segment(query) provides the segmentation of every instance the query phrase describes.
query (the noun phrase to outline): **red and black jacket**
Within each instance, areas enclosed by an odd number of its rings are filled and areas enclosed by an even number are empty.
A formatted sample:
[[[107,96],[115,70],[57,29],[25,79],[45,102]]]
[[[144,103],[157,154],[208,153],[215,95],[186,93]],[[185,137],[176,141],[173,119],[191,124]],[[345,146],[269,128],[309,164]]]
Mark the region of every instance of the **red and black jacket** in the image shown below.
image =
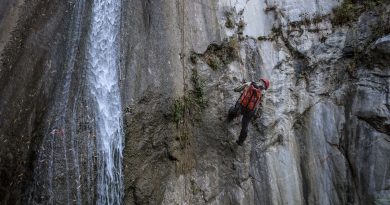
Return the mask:
[[[260,102],[261,100],[262,95],[262,91],[260,87],[256,86],[256,84],[252,83],[250,85],[245,87],[243,93],[240,98],[239,102],[241,106],[251,111],[255,110],[255,109]]]

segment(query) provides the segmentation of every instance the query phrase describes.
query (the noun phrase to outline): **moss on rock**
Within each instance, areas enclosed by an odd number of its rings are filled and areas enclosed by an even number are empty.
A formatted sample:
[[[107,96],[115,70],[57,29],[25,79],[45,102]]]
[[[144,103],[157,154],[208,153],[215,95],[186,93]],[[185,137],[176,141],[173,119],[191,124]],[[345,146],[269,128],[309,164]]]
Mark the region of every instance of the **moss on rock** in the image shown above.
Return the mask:
[[[344,25],[356,20],[360,15],[363,12],[371,10],[387,2],[386,0],[364,0],[360,1],[352,0],[344,0],[342,4],[339,6],[333,9],[333,13],[332,22],[333,25],[338,26]]]
[[[201,59],[210,66],[213,70],[217,70],[222,68],[226,66],[232,62],[240,59],[239,52],[239,44],[238,37],[235,36],[225,40],[220,45],[216,44],[211,44],[203,54],[194,53],[194,52],[190,54],[190,59],[192,63],[196,64],[198,59]]]

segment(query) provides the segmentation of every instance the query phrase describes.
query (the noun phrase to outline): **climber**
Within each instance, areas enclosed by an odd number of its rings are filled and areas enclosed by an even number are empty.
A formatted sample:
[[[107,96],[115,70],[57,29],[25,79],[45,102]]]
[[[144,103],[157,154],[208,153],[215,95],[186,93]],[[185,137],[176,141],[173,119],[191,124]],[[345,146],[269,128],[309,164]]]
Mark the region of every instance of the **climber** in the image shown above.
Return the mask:
[[[262,95],[262,90],[266,90],[269,88],[270,84],[269,80],[265,78],[260,78],[259,82],[247,82],[243,81],[242,85],[241,85],[234,89],[235,92],[239,92],[243,91],[239,99],[234,106],[229,109],[228,118],[228,123],[240,114],[244,115],[243,116],[242,121],[242,126],[239,138],[236,142],[239,146],[242,146],[244,141],[247,137],[248,127],[250,121],[255,114],[258,104],[260,104]]]

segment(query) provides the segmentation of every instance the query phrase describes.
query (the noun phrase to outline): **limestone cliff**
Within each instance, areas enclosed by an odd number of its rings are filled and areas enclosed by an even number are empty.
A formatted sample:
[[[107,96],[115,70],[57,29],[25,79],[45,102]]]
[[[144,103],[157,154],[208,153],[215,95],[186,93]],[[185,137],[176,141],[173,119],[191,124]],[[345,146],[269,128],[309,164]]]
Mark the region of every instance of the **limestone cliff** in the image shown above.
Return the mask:
[[[390,44],[390,3],[385,0],[367,1],[307,0],[239,0],[197,1],[123,0],[121,12],[121,31],[120,81],[124,120],[125,146],[123,153],[124,193],[123,204],[368,204],[390,204],[390,114],[389,110]],[[64,118],[77,124],[75,138],[53,149],[60,160],[65,148],[74,148],[72,142],[77,142],[78,155],[72,159],[77,165],[64,169],[63,161],[58,161],[58,177],[52,182],[59,185],[54,200],[57,204],[76,203],[94,203],[94,194],[88,193],[94,180],[94,173],[86,163],[94,160],[84,148],[89,142],[86,136],[93,127],[88,111],[90,99],[85,80],[85,48],[91,12],[91,4],[83,1],[3,1],[0,6],[0,202],[6,204],[45,204],[50,202],[50,192],[44,191],[47,183],[38,176],[43,176],[44,162],[39,162],[40,148],[48,142],[45,136],[49,122],[61,106],[70,111]],[[240,129],[240,118],[226,123],[227,112],[240,95],[232,90],[243,80],[255,80],[264,75],[271,80],[271,88],[265,93],[260,116],[252,121],[248,138],[242,147],[235,145]],[[68,72],[72,75],[67,105],[57,103],[68,80]],[[69,56],[74,56],[74,65],[69,72]],[[66,190],[63,172],[71,179]]]

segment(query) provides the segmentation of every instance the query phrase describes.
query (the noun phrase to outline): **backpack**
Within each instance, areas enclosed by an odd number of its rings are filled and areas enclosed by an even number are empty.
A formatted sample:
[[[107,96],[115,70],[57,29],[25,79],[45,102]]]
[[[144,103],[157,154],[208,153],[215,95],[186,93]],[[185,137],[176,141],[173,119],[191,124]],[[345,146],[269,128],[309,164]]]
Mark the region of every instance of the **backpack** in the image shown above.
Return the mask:
[[[257,88],[252,84],[251,83],[249,87],[248,85],[244,90],[239,102],[240,102],[240,105],[249,110],[252,111],[256,108],[257,104],[260,102],[262,93],[260,88]]]

